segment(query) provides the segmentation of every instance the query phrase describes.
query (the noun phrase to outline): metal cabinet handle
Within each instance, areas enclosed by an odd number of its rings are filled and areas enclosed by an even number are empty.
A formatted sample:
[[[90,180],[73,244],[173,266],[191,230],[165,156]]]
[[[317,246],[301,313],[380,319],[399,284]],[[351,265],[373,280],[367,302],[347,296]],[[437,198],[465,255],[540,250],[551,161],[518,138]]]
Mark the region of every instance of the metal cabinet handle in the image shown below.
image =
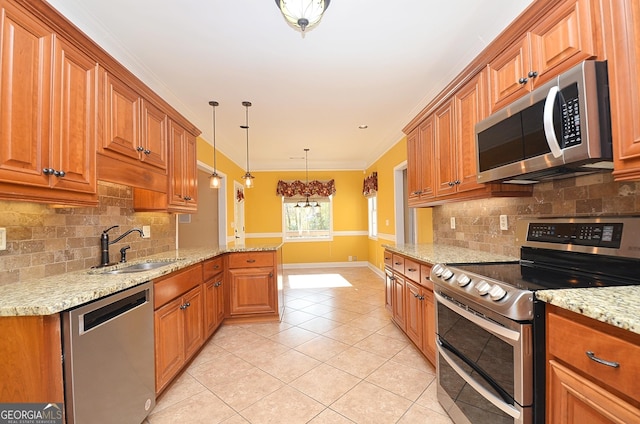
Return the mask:
[[[523,77],[518,80],[519,84],[523,85],[527,83],[528,82],[528,78]]]
[[[270,272],[269,275],[270,278],[273,277],[273,272]]]
[[[146,150],[143,150],[143,153],[146,155],[150,155],[151,153],[152,152],[148,149],[144,149]]]
[[[139,146],[135,149],[139,152],[143,152],[144,151],[144,147],[140,146]]]
[[[423,296],[419,296],[418,299],[422,301],[423,300],[426,298]]]
[[[402,262],[396,262],[393,264],[398,265],[402,265]]]
[[[192,197],[188,196],[184,196],[183,198],[185,201],[189,201],[192,200]]]
[[[52,175],[54,173],[54,169],[50,168],[43,168],[42,172],[44,173],[42,174],[48,175]]]
[[[58,171],[54,171],[53,175],[57,177],[64,177],[66,174],[66,172],[62,170]]]
[[[223,282],[219,281],[215,283],[214,282],[214,287],[218,287],[222,285],[222,283]]]
[[[538,76],[538,72],[536,71],[531,71],[528,73],[528,77],[531,78],[536,78]]]
[[[254,263],[257,261],[254,259],[247,259],[247,261],[245,262],[250,263]]]
[[[594,352],[590,351],[585,352],[588,358],[600,364],[615,368],[619,368],[620,364],[618,362],[612,361],[608,361],[597,357]]]
[[[181,311],[182,310],[186,309],[186,304],[182,304],[180,307]]]
[[[407,271],[410,272],[414,272],[418,270],[413,268],[412,268],[408,268]]]

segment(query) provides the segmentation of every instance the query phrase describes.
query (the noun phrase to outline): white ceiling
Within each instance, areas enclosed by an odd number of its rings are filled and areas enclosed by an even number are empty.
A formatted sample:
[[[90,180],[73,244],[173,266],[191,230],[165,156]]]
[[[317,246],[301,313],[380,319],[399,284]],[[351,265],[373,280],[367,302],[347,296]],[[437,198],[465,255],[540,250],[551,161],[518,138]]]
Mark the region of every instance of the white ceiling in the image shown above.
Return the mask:
[[[216,110],[216,147],[242,168],[246,168],[246,131],[239,127],[245,123],[244,99],[252,102],[249,112],[249,170],[304,169],[304,148],[309,148],[309,169],[365,169],[402,138],[402,128],[493,39],[530,4],[530,0],[333,0],[320,23],[303,37],[285,22],[273,0],[48,0],[52,5],[203,131],[202,137],[213,144],[213,119],[208,100],[216,100],[221,104]],[[367,130],[357,129],[360,124],[369,125]]]

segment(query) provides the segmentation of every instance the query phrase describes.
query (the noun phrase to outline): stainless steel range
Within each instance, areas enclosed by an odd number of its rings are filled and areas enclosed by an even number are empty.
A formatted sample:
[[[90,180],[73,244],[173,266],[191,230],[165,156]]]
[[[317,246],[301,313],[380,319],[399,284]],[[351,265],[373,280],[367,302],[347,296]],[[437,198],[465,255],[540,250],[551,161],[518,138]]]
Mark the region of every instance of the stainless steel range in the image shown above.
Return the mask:
[[[455,423],[491,424],[502,423],[544,423],[545,351],[544,324],[544,303],[535,299],[535,290],[593,287],[640,284],[639,268],[640,262],[640,217],[608,217],[604,218],[561,218],[518,222],[516,240],[522,244],[520,261],[513,262],[464,264],[436,264],[432,269],[430,277],[433,282],[436,308],[438,399]]]

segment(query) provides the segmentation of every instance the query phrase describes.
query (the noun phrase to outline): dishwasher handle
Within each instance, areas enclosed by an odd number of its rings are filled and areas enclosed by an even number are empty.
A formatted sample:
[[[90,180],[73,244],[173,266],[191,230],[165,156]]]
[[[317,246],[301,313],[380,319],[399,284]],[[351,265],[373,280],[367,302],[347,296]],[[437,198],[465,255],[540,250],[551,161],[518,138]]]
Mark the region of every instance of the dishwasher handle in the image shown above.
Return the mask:
[[[79,334],[81,335],[93,329],[146,303],[149,301],[149,290],[145,289],[135,293],[86,313],[79,316]]]

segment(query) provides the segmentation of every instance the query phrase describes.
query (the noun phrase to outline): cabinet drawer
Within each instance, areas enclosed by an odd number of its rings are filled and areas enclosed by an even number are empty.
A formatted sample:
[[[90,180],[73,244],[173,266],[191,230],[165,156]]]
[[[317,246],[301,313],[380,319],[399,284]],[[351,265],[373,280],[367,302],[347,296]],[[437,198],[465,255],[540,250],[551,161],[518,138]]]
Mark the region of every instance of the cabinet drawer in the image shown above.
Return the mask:
[[[202,283],[202,265],[201,263],[185,269],[154,280],[154,309],[157,309],[168,302],[186,292],[196,286]]]
[[[394,254],[392,256],[392,266],[394,270],[404,275],[405,269],[405,258],[401,256]]]
[[[393,264],[392,253],[385,251],[384,254],[384,262],[385,266],[392,267],[393,267]]]
[[[420,265],[415,261],[408,259],[404,259],[404,273],[405,277],[415,282],[420,283]]]
[[[228,260],[229,268],[242,268],[265,267],[274,266],[274,254],[271,252],[242,252],[240,253],[233,253],[229,255]]]
[[[421,272],[421,277],[420,284],[429,289],[433,291],[433,283],[430,279],[430,273],[432,266],[430,265],[424,264],[420,264]]]
[[[203,280],[206,281],[212,278],[223,270],[223,257],[219,256],[205,261],[203,265]]]
[[[617,337],[602,332],[587,325],[553,313],[549,313],[547,321],[547,333],[549,354],[578,370],[590,378],[596,380],[604,385],[611,387],[632,398],[636,397],[640,390],[640,360],[640,346],[634,344]],[[591,352],[599,358],[621,364],[616,368],[598,363],[587,356],[587,352]]]

